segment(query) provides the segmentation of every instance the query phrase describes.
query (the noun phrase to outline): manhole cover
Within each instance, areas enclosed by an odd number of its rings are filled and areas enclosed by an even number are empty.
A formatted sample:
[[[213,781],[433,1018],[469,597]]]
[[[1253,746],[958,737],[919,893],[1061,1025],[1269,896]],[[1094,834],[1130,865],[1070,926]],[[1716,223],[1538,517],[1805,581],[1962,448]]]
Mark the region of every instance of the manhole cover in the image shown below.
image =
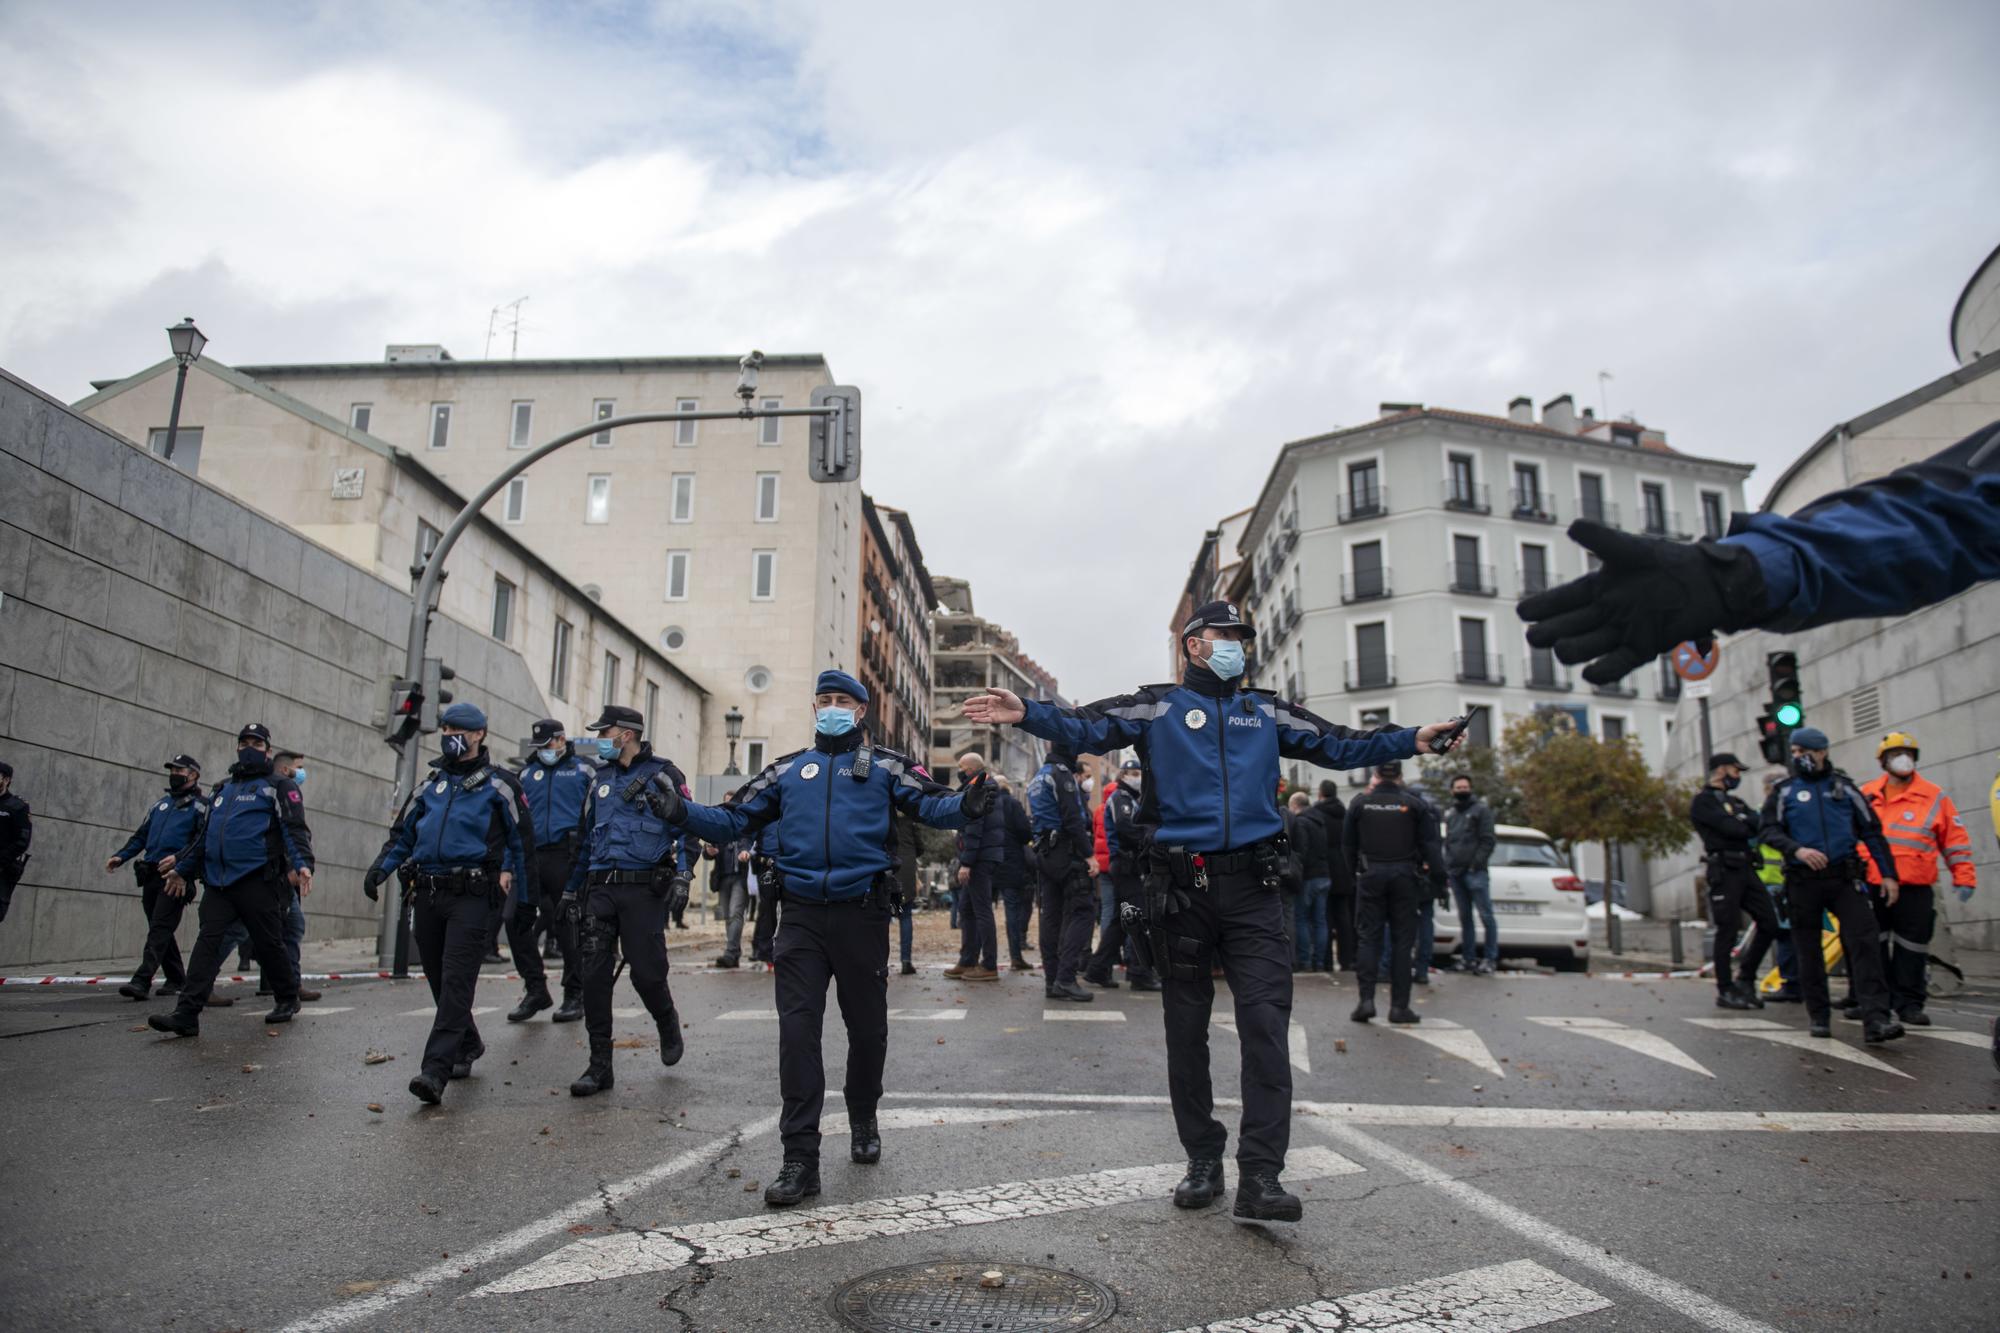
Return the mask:
[[[868,1333],[1029,1333],[1042,1330],[1080,1330],[1094,1327],[1116,1312],[1116,1299],[1105,1286],[1060,1270],[1006,1263],[941,1262],[880,1270],[852,1280],[837,1290],[828,1302],[829,1309],[845,1326]],[[982,1286],[983,1274],[1000,1273],[1001,1285]]]

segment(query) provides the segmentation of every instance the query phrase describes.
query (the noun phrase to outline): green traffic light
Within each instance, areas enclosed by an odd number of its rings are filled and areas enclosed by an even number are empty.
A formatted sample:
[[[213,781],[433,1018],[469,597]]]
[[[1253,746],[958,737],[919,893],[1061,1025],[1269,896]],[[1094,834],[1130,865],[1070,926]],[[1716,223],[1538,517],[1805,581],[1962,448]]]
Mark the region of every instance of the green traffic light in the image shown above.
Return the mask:
[[[1783,726],[1787,728],[1795,728],[1803,721],[1803,711],[1797,704],[1785,703],[1778,707],[1775,714],[1776,720]]]

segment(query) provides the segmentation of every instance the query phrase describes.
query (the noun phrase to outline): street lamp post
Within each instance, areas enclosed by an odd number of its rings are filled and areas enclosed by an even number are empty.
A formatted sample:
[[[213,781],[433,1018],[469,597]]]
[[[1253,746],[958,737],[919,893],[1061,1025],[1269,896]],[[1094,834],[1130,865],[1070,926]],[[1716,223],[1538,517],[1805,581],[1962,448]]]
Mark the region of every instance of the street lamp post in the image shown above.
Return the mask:
[[[736,706],[732,705],[724,715],[725,729],[728,745],[728,760],[723,772],[725,776],[736,776],[740,774],[736,759],[737,744],[741,735],[744,716]]]
[[[163,456],[170,461],[173,457],[188,368],[194,361],[198,360],[207,340],[190,317],[184,317],[182,322],[167,329],[172,352],[178,364],[177,376]]]

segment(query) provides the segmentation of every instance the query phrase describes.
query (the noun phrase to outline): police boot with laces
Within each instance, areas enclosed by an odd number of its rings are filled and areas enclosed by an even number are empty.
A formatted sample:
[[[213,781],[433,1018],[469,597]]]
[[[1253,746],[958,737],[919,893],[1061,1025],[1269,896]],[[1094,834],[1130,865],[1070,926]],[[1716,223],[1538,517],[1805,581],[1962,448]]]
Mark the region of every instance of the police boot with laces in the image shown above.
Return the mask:
[[[566,1023],[579,1021],[585,1016],[580,995],[572,995],[566,993],[562,1003],[551,1016],[551,1021],[555,1023]]]
[[[1422,1023],[1421,1016],[1406,1005],[1402,1006],[1392,1005],[1388,1015],[1388,1021],[1394,1025],[1414,1025]]]
[[[1718,989],[1714,1005],[1718,1008],[1737,1010],[1746,1010],[1754,1007],[1739,991],[1733,989]]]
[[[1224,1187],[1223,1165],[1219,1158],[1190,1158],[1185,1176],[1175,1187],[1172,1198],[1176,1208],[1197,1209],[1209,1206],[1222,1194]]]
[[[880,1161],[881,1143],[877,1117],[871,1114],[851,1121],[850,1160],[857,1164],[874,1164]]]
[[[1737,987],[1737,993],[1746,1003],[1747,1007],[1754,1009],[1761,1009],[1765,1007],[1765,1002],[1759,990],[1758,985],[1754,978],[1746,978],[1739,981]]]
[[[570,1092],[573,1097],[586,1097],[611,1090],[614,1085],[614,1077],[608,1059],[601,1063],[594,1059],[583,1075],[570,1084]]]
[[[1869,1019],[1864,1026],[1864,1042],[1868,1044],[1878,1044],[1902,1038],[1906,1033],[1902,1024],[1893,1018],[1886,1016],[1880,1019]]]
[[[147,1020],[148,1026],[157,1031],[183,1037],[198,1037],[199,1029],[198,1021],[194,1017],[183,1015],[178,1009],[165,1015],[155,1014],[149,1016]]]
[[[1298,1197],[1284,1190],[1275,1172],[1246,1172],[1240,1179],[1235,1197],[1233,1216],[1241,1220],[1295,1222],[1302,1218],[1302,1203]]]
[[[677,1064],[684,1056],[685,1046],[680,1019],[675,1009],[670,1006],[665,1016],[658,1021],[658,1033],[661,1045],[660,1051],[662,1065],[670,1067]]]
[[[1376,1007],[1372,990],[1364,988],[1361,992],[1355,1007],[1350,1016],[1352,1021],[1363,1023],[1370,1022],[1376,1015]]]
[[[1049,990],[1051,998],[1074,1002],[1094,1002],[1095,995],[1072,980],[1059,983]]]
[[[275,1006],[266,1016],[264,1022],[271,1024],[289,1023],[302,1009],[299,1001],[296,997],[289,1000],[280,999]]]
[[[137,982],[128,982],[118,987],[118,993],[127,998],[136,1001],[142,1001],[148,999],[150,992],[150,988]]]
[[[554,1002],[546,987],[534,987],[527,990],[519,1004],[507,1016],[507,1022],[512,1023],[520,1023],[533,1018],[535,1014],[554,1007]]]
[[[440,1103],[445,1089],[446,1079],[429,1072],[421,1072],[407,1085],[411,1094],[428,1105],[436,1105]]]
[[[786,1161],[775,1180],[765,1189],[764,1200],[768,1207],[793,1207],[805,1198],[820,1194],[819,1168],[816,1162]]]
[[[451,1068],[449,1075],[450,1080],[461,1080],[469,1077],[474,1063],[486,1053],[486,1049],[482,1043],[468,1050],[462,1048],[458,1058]]]

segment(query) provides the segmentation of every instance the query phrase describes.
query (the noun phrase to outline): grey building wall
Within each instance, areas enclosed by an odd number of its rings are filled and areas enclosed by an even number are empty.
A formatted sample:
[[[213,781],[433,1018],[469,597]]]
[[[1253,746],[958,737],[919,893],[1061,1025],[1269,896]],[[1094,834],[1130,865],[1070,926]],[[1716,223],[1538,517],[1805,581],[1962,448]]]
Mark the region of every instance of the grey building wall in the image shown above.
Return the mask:
[[[399,669],[410,609],[409,595],[141,450],[0,370],[0,693],[0,754],[15,767],[14,790],[34,807],[34,857],[0,933],[0,965],[45,964],[136,955],[145,928],[129,869],[106,875],[102,862],[122,843],[164,785],[163,761],[182,750],[199,758],[208,782],[225,773],[242,723],[262,720],[280,745],[308,755],[305,798],[320,870],[307,903],[308,939],[373,936],[378,917],[360,891],[360,874],[379,846],[389,820],[393,754],[371,724],[378,678]],[[481,702],[499,736],[523,735],[545,707],[521,658],[483,635],[440,617],[431,643],[459,671],[458,697]],[[183,926],[183,947],[193,936],[193,913]]]

